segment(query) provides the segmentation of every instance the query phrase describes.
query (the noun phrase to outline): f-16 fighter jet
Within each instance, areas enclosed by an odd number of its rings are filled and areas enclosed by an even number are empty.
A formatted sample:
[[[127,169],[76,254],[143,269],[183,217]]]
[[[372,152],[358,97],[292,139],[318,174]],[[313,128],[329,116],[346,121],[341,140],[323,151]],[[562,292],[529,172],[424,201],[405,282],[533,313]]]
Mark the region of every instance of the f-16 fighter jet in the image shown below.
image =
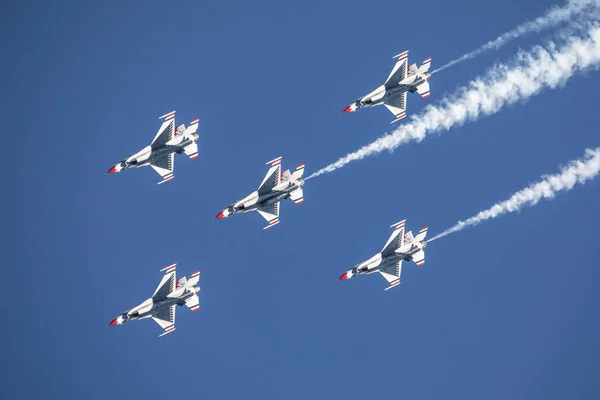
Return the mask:
[[[175,111],[159,117],[164,120],[152,143],[138,152],[123,159],[117,164],[110,168],[107,173],[115,173],[125,169],[146,166],[150,165],[163,179],[159,184],[166,182],[173,178],[174,162],[174,153],[184,153],[192,159],[198,158],[198,149],[197,142],[200,136],[195,132],[197,131],[199,119],[194,119],[187,128],[182,123],[175,129]]]
[[[427,227],[422,228],[417,235],[413,237],[412,231],[405,233],[405,220],[392,225],[395,229],[381,252],[377,254],[368,260],[358,264],[353,268],[344,273],[338,280],[346,280],[358,275],[379,272],[391,285],[384,290],[387,290],[399,284],[403,260],[409,261],[413,261],[419,266],[424,265],[424,249],[427,244],[424,239],[427,233]]]
[[[402,119],[406,116],[406,110],[407,92],[417,92],[424,98],[429,97],[430,92],[428,79],[432,76],[428,71],[430,67],[431,58],[427,58],[419,68],[415,63],[408,67],[408,50],[395,56],[398,60],[385,83],[370,93],[357,100],[346,108],[342,113],[353,112],[360,108],[376,106],[382,104],[392,112],[396,118],[392,123],[396,122]]]
[[[197,311],[200,307],[198,294],[200,291],[198,284],[201,272],[197,271],[191,275],[188,281],[185,276],[176,281],[176,263],[161,270],[166,272],[160,283],[152,296],[139,305],[125,312],[110,322],[109,326],[119,325],[132,320],[137,320],[147,318],[151,318],[165,331],[159,336],[163,336],[175,330],[175,317],[176,307],[185,305],[193,311]]]
[[[302,187],[304,183],[302,177],[304,170],[304,164],[299,165],[293,173],[288,170],[281,172],[281,164],[282,156],[267,163],[271,165],[266,175],[257,190],[253,192],[241,200],[235,202],[219,213],[215,218],[220,219],[238,213],[243,213],[251,211],[257,211],[267,220],[268,224],[263,230],[279,224],[280,200],[290,198],[297,204],[303,203],[303,192]]]

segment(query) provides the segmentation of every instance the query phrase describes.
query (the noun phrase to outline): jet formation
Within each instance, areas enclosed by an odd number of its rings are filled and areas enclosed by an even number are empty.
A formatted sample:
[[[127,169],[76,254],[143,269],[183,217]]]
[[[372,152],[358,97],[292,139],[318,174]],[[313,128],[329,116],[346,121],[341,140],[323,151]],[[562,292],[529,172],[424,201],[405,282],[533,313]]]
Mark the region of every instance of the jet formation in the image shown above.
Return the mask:
[[[279,224],[280,201],[289,198],[297,204],[303,203],[303,189],[304,181],[302,178],[304,170],[304,164],[299,165],[293,173],[288,170],[281,172],[281,166],[282,156],[266,163],[270,167],[262,182],[257,189],[242,199],[234,202],[216,215],[217,219],[225,218],[237,213],[243,213],[252,211],[256,211],[269,223],[263,230]]]
[[[174,153],[184,153],[192,159],[198,158],[198,149],[197,142],[200,136],[195,132],[197,131],[199,119],[193,120],[187,128],[182,124],[175,128],[175,111],[159,117],[164,120],[162,124],[151,143],[138,152],[123,159],[108,170],[109,174],[121,171],[125,169],[146,166],[150,166],[164,179],[157,184],[160,184],[170,180],[174,177],[173,173],[174,167]]]
[[[413,237],[412,231],[405,232],[405,219],[391,226],[395,228],[382,250],[369,259],[358,264],[340,276],[339,280],[346,280],[359,275],[368,274],[379,272],[387,281],[389,285],[385,290],[389,289],[396,286],[400,283],[400,279],[402,268],[402,261],[414,261],[419,267],[424,265],[425,259],[424,249],[428,243],[424,240],[427,233],[427,227],[422,228],[417,235]]]
[[[129,310],[124,312],[109,323],[109,326],[120,325],[129,321],[151,318],[165,331],[159,336],[163,336],[175,330],[175,317],[176,307],[186,305],[191,311],[197,311],[200,307],[198,294],[200,290],[199,284],[200,272],[196,271],[191,275],[188,281],[185,276],[176,281],[176,264],[173,264],[161,270],[166,272],[152,296],[137,306]]]
[[[407,92],[416,92],[426,99],[430,94],[429,83],[428,81],[432,74],[428,72],[430,67],[431,58],[427,58],[419,68],[415,63],[408,67],[408,50],[393,57],[394,58],[399,58],[384,84],[380,86],[370,93],[360,98],[345,108],[343,113],[353,112],[360,108],[384,105],[388,110],[394,114],[396,118],[392,123],[396,122],[406,117]]]
[[[109,174],[132,168],[151,166],[162,178],[158,185],[174,178],[174,154],[186,153],[192,160],[198,157],[198,119],[194,119],[187,128],[183,123],[175,127],[175,110],[160,117],[163,121],[152,142],[138,152],[123,159],[108,170]],[[297,204],[303,203],[304,164],[299,165],[292,173],[289,169],[282,172],[282,156],[268,162],[269,168],[258,188],[242,199],[232,203],[216,215],[216,219],[226,218],[234,214],[256,211],[267,221],[266,229],[279,224],[280,202],[289,198]],[[199,270],[193,273],[188,281],[185,276],[176,281],[176,263],[161,270],[165,274],[152,296],[137,306],[120,314],[110,322],[109,326],[120,325],[128,321],[152,318],[164,331],[160,336],[173,332],[175,328],[175,313],[177,306],[186,306],[196,312],[199,308]],[[353,112],[360,108],[384,105],[396,116],[395,122],[405,117],[407,93],[417,92],[424,98],[429,97],[430,57],[419,67],[415,64],[408,66],[408,50],[395,56],[398,60],[384,84],[348,106],[343,112]],[[424,265],[427,227],[423,228],[414,238],[411,231],[405,233],[405,220],[393,225],[394,231],[381,251],[369,259],[356,265],[341,276],[338,280],[347,280],[359,275],[378,272],[390,283],[386,290],[399,285],[403,261],[413,261],[419,266]]]

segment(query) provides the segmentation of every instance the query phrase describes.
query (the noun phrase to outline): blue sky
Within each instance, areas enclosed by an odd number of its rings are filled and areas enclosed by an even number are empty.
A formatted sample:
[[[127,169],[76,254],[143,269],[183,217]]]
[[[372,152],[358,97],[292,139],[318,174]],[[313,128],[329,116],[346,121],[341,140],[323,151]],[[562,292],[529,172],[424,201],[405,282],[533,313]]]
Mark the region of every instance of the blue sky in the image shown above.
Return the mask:
[[[406,264],[400,287],[384,292],[385,280],[375,275],[338,283],[340,273],[380,250],[391,231],[389,225],[405,218],[410,229],[428,225],[431,235],[495,203],[598,144],[597,105],[598,72],[580,75],[562,89],[548,92],[493,116],[365,160],[307,182],[304,204],[283,203],[279,226],[263,232],[264,221],[256,213],[213,221],[214,214],[257,187],[266,171],[265,162],[282,155],[285,169],[305,162],[308,174],[390,131],[391,113],[380,107],[340,116],[343,107],[380,84],[393,66],[392,56],[409,48],[411,63],[431,56],[433,69],[555,5],[550,1],[431,1],[425,5],[386,1],[226,2],[53,3],[10,2],[1,17],[4,86],[0,93],[7,153],[8,206],[4,226],[5,247],[0,358],[0,398],[213,398],[305,399],[310,398],[594,399],[599,397],[600,335],[598,283],[599,184],[595,182],[532,208],[432,242],[424,268]],[[174,181],[156,187],[159,177],[149,168],[104,175],[111,165],[149,143],[160,125],[159,116],[176,109],[178,123],[200,117],[200,157],[194,161],[178,156]],[[108,328],[109,320],[151,295],[161,276],[160,269],[176,261],[180,277],[201,269],[201,311],[177,310],[177,332],[159,339],[159,327],[149,320]],[[415,113],[522,47],[543,41],[543,35],[533,35],[433,76],[429,100],[410,96],[407,113]]]

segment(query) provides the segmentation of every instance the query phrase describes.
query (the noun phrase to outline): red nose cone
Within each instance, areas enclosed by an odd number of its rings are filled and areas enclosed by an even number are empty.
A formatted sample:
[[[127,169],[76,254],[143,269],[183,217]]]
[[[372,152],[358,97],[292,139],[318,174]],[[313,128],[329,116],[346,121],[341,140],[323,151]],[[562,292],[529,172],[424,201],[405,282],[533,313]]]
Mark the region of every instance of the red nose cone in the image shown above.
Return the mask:
[[[220,219],[224,217],[224,214],[222,210],[219,214],[217,214],[215,218],[218,219]]]
[[[117,172],[116,170],[116,166],[114,166],[110,168],[107,173],[109,174]]]
[[[341,276],[340,276],[339,280],[346,280],[348,277],[348,272],[346,272]]]
[[[113,326],[118,324],[117,318],[113,319],[109,324],[109,326]]]
[[[349,106],[345,108],[343,112],[343,113],[347,113],[352,111],[351,106]]]

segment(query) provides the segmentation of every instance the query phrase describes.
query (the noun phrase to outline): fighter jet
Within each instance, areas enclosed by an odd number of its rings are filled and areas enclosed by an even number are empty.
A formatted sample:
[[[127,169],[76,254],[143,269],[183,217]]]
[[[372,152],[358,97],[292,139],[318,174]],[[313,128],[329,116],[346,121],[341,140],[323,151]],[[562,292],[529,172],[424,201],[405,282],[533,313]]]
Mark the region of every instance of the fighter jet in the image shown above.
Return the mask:
[[[119,172],[128,168],[135,168],[149,165],[164,179],[159,184],[166,182],[173,178],[174,162],[174,153],[184,153],[192,159],[198,158],[198,148],[197,143],[199,136],[196,132],[198,125],[199,119],[194,119],[187,128],[182,123],[175,129],[175,111],[159,117],[164,120],[152,143],[138,152],[123,159],[117,164],[110,168],[107,173],[112,173]]]
[[[346,280],[358,275],[379,272],[387,281],[391,285],[384,290],[387,290],[399,284],[403,260],[410,261],[414,261],[419,267],[424,265],[424,249],[427,244],[424,239],[427,233],[427,227],[422,228],[417,235],[413,237],[412,231],[405,233],[405,220],[390,226],[395,228],[392,234],[383,248],[381,252],[375,255],[368,260],[358,264],[353,268],[345,272],[338,280]]]
[[[402,119],[406,116],[406,110],[407,92],[417,92],[424,98],[429,97],[430,93],[429,85],[428,81],[432,74],[428,72],[432,58],[427,58],[419,68],[415,63],[408,67],[408,50],[393,57],[398,59],[393,69],[384,84],[379,87],[372,92],[362,97],[344,109],[343,113],[353,112],[360,108],[376,106],[382,104],[392,112],[396,118],[392,123],[396,122]]]
[[[175,317],[176,307],[185,305],[193,311],[197,311],[200,307],[198,294],[200,291],[198,284],[201,272],[197,271],[191,275],[188,281],[185,276],[176,281],[176,263],[161,270],[166,272],[160,283],[152,296],[139,305],[125,312],[114,319],[109,324],[109,326],[120,325],[127,321],[151,318],[165,331],[159,336],[163,336],[174,331]]]
[[[240,200],[233,203],[214,217],[220,219],[238,213],[243,213],[251,211],[257,211],[267,220],[268,224],[264,229],[277,225],[279,222],[280,200],[290,198],[297,204],[303,203],[303,192],[302,187],[304,184],[302,177],[304,170],[304,164],[299,165],[293,173],[288,170],[281,172],[281,164],[282,156],[266,163],[271,165],[266,175],[257,190]]]

